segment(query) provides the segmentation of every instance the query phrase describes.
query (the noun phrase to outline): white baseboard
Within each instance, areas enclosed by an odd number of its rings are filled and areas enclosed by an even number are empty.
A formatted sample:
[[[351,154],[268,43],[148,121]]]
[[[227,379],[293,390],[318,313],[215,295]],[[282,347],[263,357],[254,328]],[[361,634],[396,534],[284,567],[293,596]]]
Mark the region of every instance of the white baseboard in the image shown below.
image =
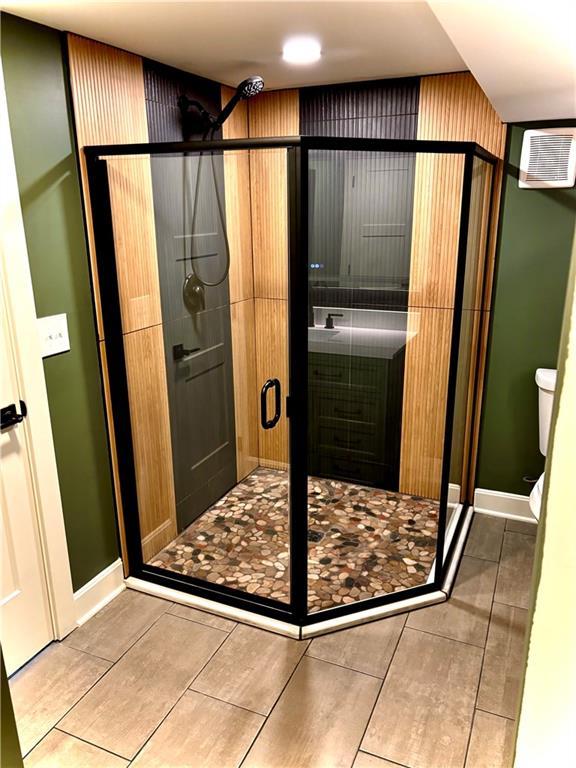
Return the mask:
[[[461,486],[453,483],[449,483],[448,490],[448,505],[457,506],[460,502],[461,490]]]
[[[74,601],[76,609],[76,619],[78,626],[82,625],[96,613],[125,589],[122,560],[118,559],[98,574],[85,585],[74,593]]]
[[[538,523],[530,509],[528,496],[497,491],[486,489],[476,488],[474,496],[474,510],[479,513],[516,520]]]

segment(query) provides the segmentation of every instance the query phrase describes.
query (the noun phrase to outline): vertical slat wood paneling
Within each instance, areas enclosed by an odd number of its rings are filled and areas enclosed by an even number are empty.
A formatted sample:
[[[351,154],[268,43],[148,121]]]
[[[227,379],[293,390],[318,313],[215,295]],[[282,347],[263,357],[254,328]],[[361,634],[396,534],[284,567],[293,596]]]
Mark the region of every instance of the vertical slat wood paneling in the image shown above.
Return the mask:
[[[234,385],[237,477],[239,481],[245,477],[257,467],[259,462],[259,452],[258,431],[259,427],[256,342],[255,335],[255,303],[253,298],[231,304],[231,319]]]
[[[506,126],[501,121],[480,87],[469,72],[447,75],[441,75],[422,78],[421,82],[418,139],[458,140],[475,141],[501,160],[496,169],[495,190],[490,231],[490,256],[487,265],[487,287],[491,288],[495,251],[498,214],[502,174],[502,162],[504,155],[506,136]],[[484,307],[489,310],[489,303]]]
[[[113,222],[116,264],[123,332],[127,333],[161,323],[162,319],[153,207],[150,161],[148,157],[111,158],[108,162],[110,197]]]
[[[254,279],[257,368],[257,396],[262,385],[267,379],[276,377],[282,382],[283,402],[288,389],[288,307],[288,277],[287,156],[285,150],[258,150],[250,153],[250,169]],[[248,101],[249,137],[298,135],[299,131],[299,95],[296,89],[264,93]],[[260,462],[263,466],[286,467],[288,462],[288,431],[286,417],[284,412],[280,421],[273,430],[264,430],[258,425]]]
[[[460,209],[462,162],[460,158],[418,156],[416,166],[415,195],[409,304],[411,311],[418,312],[420,333],[408,342],[406,353],[400,476],[400,491],[434,497],[439,497],[446,405],[451,324],[446,321],[446,308],[453,308]],[[421,79],[418,124],[418,139],[475,141],[500,158],[504,154],[505,128],[478,85],[469,73],[425,77]],[[501,171],[501,162],[497,171],[496,187],[498,192],[494,201],[486,282],[491,282]],[[475,377],[479,372],[473,364],[470,376]],[[434,409],[429,408],[431,396],[436,405]],[[435,329],[434,335],[428,330],[428,325]]]
[[[231,303],[248,299],[254,296],[252,245],[251,209],[250,200],[250,177],[249,158],[247,152],[229,152],[224,155],[224,175],[226,210],[226,217],[230,254],[229,289]]]
[[[243,138],[249,137],[248,111],[248,102],[242,99],[236,106],[222,127],[222,139]],[[235,89],[225,86],[221,86],[221,106],[223,108],[235,94]]]
[[[273,298],[286,300],[288,296],[288,279],[287,154],[285,150],[263,150],[251,151],[250,158],[254,283],[255,296],[261,298]]]
[[[226,219],[230,252],[230,268],[229,277],[235,412],[237,478],[241,480],[259,465],[257,378],[257,368],[252,247],[252,233],[249,152],[227,152],[224,156]],[[247,137],[249,132],[247,102],[241,100],[223,127],[223,139]],[[222,107],[233,95],[235,90],[223,86],[221,90]]]
[[[416,160],[414,205],[409,292],[409,307],[453,307],[456,271],[464,163],[464,156],[456,156],[432,154],[428,155],[418,154]]]
[[[117,519],[123,566],[124,576],[128,576],[128,558],[124,517],[120,491],[120,478],[117,453],[116,448],[116,439],[111,398],[109,373],[105,341],[98,341],[104,397],[105,409],[107,421],[111,459],[112,474],[116,500],[116,507]]]
[[[287,299],[288,248],[287,223],[287,155],[285,150],[261,150],[250,153],[250,163],[254,275],[255,297]],[[256,137],[297,135],[299,128],[299,105],[298,90],[288,90],[261,94],[249,101],[249,134],[251,138]]]
[[[272,136],[295,136],[299,134],[299,90],[281,90],[277,91],[264,92],[248,101],[249,125],[249,134],[250,138]]]
[[[289,459],[288,444],[288,428],[285,410],[285,397],[288,393],[288,302],[284,300],[255,298],[257,371],[258,389],[268,378],[277,378],[282,384],[282,415],[274,429],[266,430],[259,427],[259,446],[260,464],[264,466],[286,468]],[[268,409],[271,415],[273,408],[273,397],[270,393]]]
[[[158,325],[123,336],[129,394],[130,416],[133,427],[132,434],[143,556],[146,562],[176,536],[175,499],[171,460],[172,454],[169,426],[168,397],[164,364],[160,366],[157,361],[164,356],[164,347],[162,327]],[[166,457],[170,457],[170,467],[166,463]]]
[[[406,347],[406,355],[402,423],[402,435],[400,465],[400,491],[435,498],[439,497],[444,435],[452,321],[452,310],[421,307],[408,310],[408,341]]]
[[[148,142],[148,134],[145,104],[142,61],[140,57],[85,38],[68,34],[68,49],[70,76],[77,142],[80,150],[86,146],[100,144]],[[98,278],[84,153],[80,151],[81,178],[87,212],[89,248],[91,260],[99,338],[104,338],[98,283]],[[156,285],[150,285],[151,291],[157,298],[159,294],[156,278]],[[133,225],[130,234],[135,234],[137,225]]]
[[[161,326],[161,312],[150,167],[149,160],[144,157],[110,161],[110,191],[125,351],[144,556],[149,557],[171,540],[176,531],[172,460],[164,353]],[[141,142],[148,142],[148,134],[142,61],[140,57],[75,35],[68,35],[68,54],[77,143],[80,150],[87,145]],[[104,338],[95,248],[88,191],[88,183],[84,154],[80,151],[80,159],[99,338]],[[104,347],[101,344],[103,371],[113,468],[117,465],[114,432]],[[118,515],[122,515],[121,497],[116,468],[114,474]],[[119,520],[123,558],[127,561],[123,520]]]
[[[225,152],[224,160],[226,219],[230,252],[230,265],[229,280],[230,302],[243,301],[254,296],[252,252],[252,232],[250,190],[250,172],[248,152]],[[223,126],[223,138],[227,139],[248,137],[248,114],[246,101],[241,101]],[[233,89],[222,87],[222,106],[235,94]]]

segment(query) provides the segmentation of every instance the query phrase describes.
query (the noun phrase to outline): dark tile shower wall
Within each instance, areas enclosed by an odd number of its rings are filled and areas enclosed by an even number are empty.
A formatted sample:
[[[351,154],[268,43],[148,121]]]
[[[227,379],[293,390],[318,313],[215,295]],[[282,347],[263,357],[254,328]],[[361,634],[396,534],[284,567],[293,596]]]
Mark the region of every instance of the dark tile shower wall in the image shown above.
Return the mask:
[[[180,141],[184,140],[180,111],[177,105],[178,97],[183,94],[202,103],[211,114],[217,115],[220,111],[220,83],[173,68],[148,59],[144,59],[144,80],[149,136],[151,142]],[[215,138],[221,138],[221,129],[215,133]],[[192,136],[188,138],[201,138],[201,136]]]
[[[191,197],[183,192],[185,182],[190,185],[195,166],[194,157],[188,161],[188,180],[181,157],[151,157],[156,231],[170,417],[178,530],[182,530],[227,492],[236,483],[235,434],[230,311],[228,278],[218,286],[204,288],[205,309],[191,313],[183,303],[184,276],[193,273],[190,259],[192,244],[181,236],[189,232]],[[220,110],[220,84],[149,60],[144,60],[144,79],[149,137],[152,142],[178,141],[203,138],[191,132],[185,137],[178,102],[180,94],[199,101],[210,114],[217,115]],[[197,228],[206,233],[198,247],[222,253],[221,225],[215,212],[211,161],[206,155],[202,162],[202,171],[198,197],[205,205],[199,205]],[[192,358],[176,362],[171,351],[178,344],[198,351]],[[220,198],[224,199],[223,159],[217,156],[214,167]],[[220,237],[209,236],[215,226]],[[220,129],[213,138],[222,138]]]
[[[416,139],[420,78],[404,78],[393,80],[383,80],[327,86],[300,88],[300,129],[302,134],[347,137],[399,139]]]
[[[327,397],[338,398],[348,406],[347,396],[352,404],[359,398],[368,398],[366,382],[356,391],[330,391],[325,379],[319,387],[310,379],[309,388],[310,416],[309,421],[310,461],[312,473],[372,484],[390,490],[398,490],[404,373],[404,348],[390,361],[368,361],[352,356],[348,363],[353,367],[377,366],[379,378],[371,383],[373,408],[361,408],[365,422],[327,419],[318,414]],[[340,254],[342,249],[342,222],[346,213],[344,186],[346,182],[345,159],[334,157],[333,162],[321,164],[313,173],[311,199],[320,198],[324,201],[319,212],[311,211],[310,233],[311,261],[320,262],[325,271],[309,283],[310,298],[314,306],[400,311],[408,309],[408,298],[415,157],[407,156],[402,181],[393,183],[397,198],[407,199],[406,209],[398,208],[404,228],[402,279],[388,286],[385,271],[375,276],[369,290],[341,278]],[[406,78],[398,80],[384,80],[300,89],[300,132],[307,135],[391,139],[416,139],[420,78]],[[331,429],[336,433],[346,429],[350,443],[359,447],[344,453],[337,443],[325,438]],[[313,369],[322,369],[323,355],[311,355],[310,362]],[[390,186],[373,187],[373,194],[389,195]],[[377,435],[378,450],[364,435]]]

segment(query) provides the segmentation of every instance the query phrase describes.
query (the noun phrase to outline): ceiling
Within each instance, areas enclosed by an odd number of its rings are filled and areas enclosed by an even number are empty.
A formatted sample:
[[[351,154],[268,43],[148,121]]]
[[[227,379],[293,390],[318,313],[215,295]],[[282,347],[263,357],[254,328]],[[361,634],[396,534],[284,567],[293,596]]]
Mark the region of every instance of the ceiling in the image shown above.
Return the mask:
[[[576,118],[576,0],[430,0],[429,4],[503,121],[514,122]]]
[[[8,2],[5,8],[33,20],[90,37],[233,86],[250,74],[262,74],[267,88],[282,88],[389,77],[459,71],[467,68],[426,2],[353,2]],[[287,37],[298,34],[318,36],[324,52],[321,61],[313,66],[288,65],[281,60],[282,44]]]
[[[45,0],[41,2],[3,2],[3,9],[62,30],[68,30],[233,86],[249,74],[262,74],[268,89],[471,70],[504,122],[576,117],[576,2],[572,0],[432,0],[425,2],[382,0],[378,2],[325,0],[291,1],[252,0],[213,0],[209,2],[180,2],[143,0],[87,2]],[[323,56],[319,63],[307,66],[288,65],[281,60],[282,44],[287,37],[300,34],[314,35],[322,42]]]

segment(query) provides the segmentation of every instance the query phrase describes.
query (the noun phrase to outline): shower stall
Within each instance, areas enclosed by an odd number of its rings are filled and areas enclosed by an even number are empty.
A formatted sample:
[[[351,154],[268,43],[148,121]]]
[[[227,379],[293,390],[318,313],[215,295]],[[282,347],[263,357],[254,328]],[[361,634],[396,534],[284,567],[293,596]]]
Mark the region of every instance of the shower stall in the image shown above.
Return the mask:
[[[481,339],[489,288],[485,279],[496,158],[474,143],[302,137],[102,146],[85,148],[103,320],[111,455],[119,496],[119,521],[128,549],[129,585],[300,638],[446,599],[471,518]]]

